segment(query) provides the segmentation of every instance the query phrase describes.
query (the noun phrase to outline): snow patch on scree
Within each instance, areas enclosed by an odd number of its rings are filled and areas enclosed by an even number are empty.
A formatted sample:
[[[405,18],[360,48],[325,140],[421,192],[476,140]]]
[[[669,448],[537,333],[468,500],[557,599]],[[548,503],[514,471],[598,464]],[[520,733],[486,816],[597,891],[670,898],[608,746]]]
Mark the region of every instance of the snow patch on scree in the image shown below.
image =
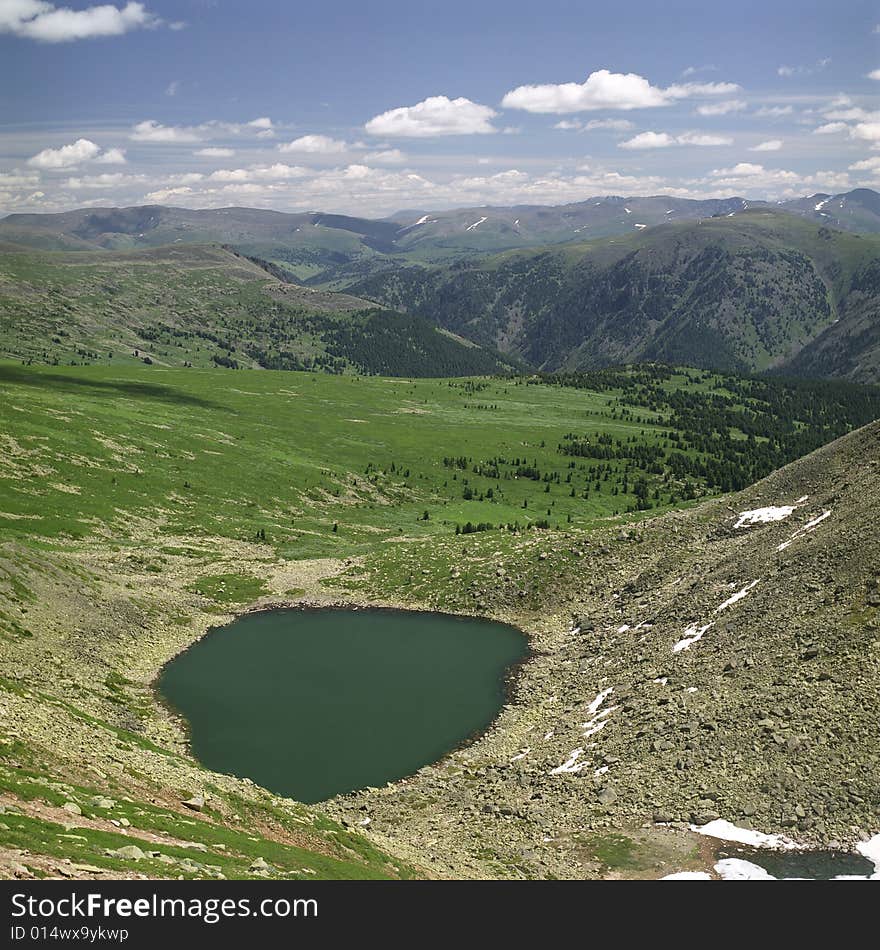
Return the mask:
[[[677,653],[683,650],[688,649],[695,643],[700,640],[705,633],[713,624],[710,623],[698,629],[695,625],[691,625],[684,631],[685,637],[673,646],[673,652]]]
[[[740,600],[747,596],[750,591],[758,584],[758,580],[754,580],[741,590],[730,597],[719,606],[716,609],[716,613],[722,611],[736,603]]]
[[[690,825],[691,830],[702,835],[725,841],[738,843],[758,848],[770,848],[778,850],[801,850],[803,846],[784,836],[775,834],[767,834],[749,829],[739,827],[723,819],[717,819],[702,826]]]
[[[777,546],[777,551],[780,552],[784,550],[795,541],[807,534],[811,533],[818,525],[831,516],[831,510],[825,510],[822,514],[813,519],[794,532],[790,539]]]

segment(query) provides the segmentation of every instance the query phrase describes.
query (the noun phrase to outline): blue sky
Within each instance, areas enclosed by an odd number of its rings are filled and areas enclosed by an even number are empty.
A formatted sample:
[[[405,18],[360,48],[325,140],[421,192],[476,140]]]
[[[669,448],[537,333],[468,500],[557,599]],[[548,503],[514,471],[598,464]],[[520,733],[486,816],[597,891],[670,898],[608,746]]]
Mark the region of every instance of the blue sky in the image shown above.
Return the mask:
[[[53,211],[89,205],[172,204],[194,207],[245,205],[289,210],[326,210],[378,216],[400,209],[575,201],[602,194],[736,195],[773,198],[880,185],[880,6],[870,2],[650,2],[608,3],[514,0],[313,4],[259,0],[151,0],[109,3],[0,0],[0,211]]]

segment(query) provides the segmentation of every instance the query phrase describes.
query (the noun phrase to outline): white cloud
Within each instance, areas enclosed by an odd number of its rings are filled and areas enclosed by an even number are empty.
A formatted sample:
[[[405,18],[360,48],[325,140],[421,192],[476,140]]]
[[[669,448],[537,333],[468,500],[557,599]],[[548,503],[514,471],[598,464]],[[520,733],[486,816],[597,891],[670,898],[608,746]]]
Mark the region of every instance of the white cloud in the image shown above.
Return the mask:
[[[721,102],[704,104],[697,107],[696,112],[703,116],[716,116],[725,115],[734,112],[744,111],[748,106],[743,100],[727,100]]]
[[[206,147],[195,151],[194,154],[201,157],[216,158],[220,158],[233,157],[235,154],[235,150],[230,148],[218,147]]]
[[[786,65],[782,65],[777,68],[777,74],[781,77],[788,78],[795,76],[801,76],[810,75],[818,71],[824,70],[833,61],[829,57],[819,59],[813,66],[800,65],[794,66]]]
[[[56,149],[47,148],[30,158],[27,163],[34,167],[49,170],[73,167],[87,161],[95,159],[100,153],[100,147],[89,139],[81,138],[72,143]]]
[[[304,177],[309,174],[309,170],[300,166],[293,166],[282,163],[275,163],[271,165],[256,165],[246,168],[217,170],[208,176],[210,180],[228,182],[277,181],[281,181]]]
[[[652,149],[669,147],[675,144],[675,139],[667,133],[660,133],[652,131],[647,131],[638,134],[632,138],[618,143],[618,147],[625,149]]]
[[[13,170],[8,172],[0,172],[0,188],[25,187],[31,188],[36,186],[39,182],[39,176],[37,173],[17,170]]]
[[[143,181],[143,176],[130,176],[123,173],[107,173],[99,175],[71,178],[67,179],[66,186],[74,190],[83,189],[107,189],[116,188],[124,184],[130,184]]]
[[[247,127],[257,129],[257,138],[273,138],[275,134],[275,127],[270,117],[260,117],[247,123]]]
[[[880,170],[880,156],[859,161],[849,166],[849,169],[855,171]]]
[[[110,148],[101,153],[94,161],[97,164],[107,164],[111,165],[122,164],[126,164],[125,150],[118,148]]]
[[[813,129],[812,134],[833,134],[845,131],[849,128],[845,122],[838,121],[834,122],[826,123]]]
[[[860,107],[851,107],[847,108],[828,108],[823,110],[823,114],[826,119],[846,122],[870,120],[877,118],[880,113],[876,112],[872,112]]]
[[[767,140],[749,148],[749,151],[758,152],[764,152],[777,151],[781,149],[783,145],[782,140],[775,139],[771,140]]]
[[[674,99],[683,99],[732,95],[743,90],[739,84],[727,82],[710,82],[708,83],[689,83],[672,85],[665,90],[666,94]]]
[[[638,134],[632,138],[618,143],[618,147],[630,150],[639,150],[665,148],[677,145],[689,145],[703,147],[725,146],[733,144],[733,140],[729,137],[696,132],[686,132],[677,136],[673,136],[665,132],[646,131]]]
[[[148,203],[155,204],[163,204],[167,202],[171,199],[193,195],[193,189],[189,187],[180,187],[165,189],[160,189],[149,193],[144,196],[144,200]]]
[[[400,149],[387,149],[379,151],[372,152],[367,155],[367,160],[383,164],[400,164],[406,162],[406,156]]]
[[[874,80],[880,80],[880,69],[874,69],[867,74],[866,78]]]
[[[8,33],[42,42],[53,43],[121,35],[135,29],[160,25],[161,21],[147,10],[142,2],[130,2],[120,9],[111,4],[96,5],[79,10],[56,6],[44,0],[4,0],[0,5],[0,33]]]
[[[165,126],[153,120],[146,120],[135,124],[129,137],[134,141],[150,143],[188,143],[200,141],[201,136],[195,128]]]
[[[870,122],[864,122],[856,124],[850,131],[850,137],[857,139],[867,141],[874,143],[880,142],[880,121],[874,121]]]
[[[765,170],[763,166],[759,164],[741,162],[730,168],[714,169],[710,174],[714,177],[739,178],[764,174]]]
[[[627,110],[667,106],[678,99],[729,94],[740,90],[740,86],[731,83],[693,83],[675,84],[665,89],[653,86],[647,79],[635,73],[619,74],[603,69],[591,73],[583,83],[575,83],[524,85],[510,91],[502,98],[502,106],[537,113],[562,114],[603,109]]]
[[[321,155],[331,155],[344,153],[348,150],[348,146],[344,141],[335,139],[324,135],[310,134],[298,138],[290,142],[278,145],[278,150],[282,152],[292,152]]]
[[[252,134],[259,138],[268,138],[274,136],[275,130],[272,120],[267,117],[261,117],[242,124],[213,120],[205,122],[197,126],[166,126],[152,119],[143,121],[133,126],[130,136],[131,140],[149,143],[191,143],[200,141],[205,138],[219,138]]]
[[[596,119],[588,121],[583,127],[586,130],[602,130],[604,129],[618,131],[627,131],[634,128],[634,123],[625,119],[614,119],[608,118],[606,119]]]
[[[374,117],[366,123],[365,130],[371,135],[395,137],[431,137],[452,135],[485,134],[497,132],[491,121],[497,114],[493,109],[462,97],[453,99],[443,96],[433,96],[414,105],[392,109]]]
[[[790,105],[786,105],[784,106],[767,106],[757,109],[754,114],[760,117],[779,117],[793,114],[794,108]]]
[[[585,122],[575,119],[564,119],[554,124],[553,128],[560,130],[574,130],[583,131],[606,130],[625,132],[634,128],[635,124],[629,120],[621,119],[606,118],[604,119],[595,119]]]
[[[510,91],[502,98],[502,107],[520,109],[530,112],[563,114],[602,109],[619,109],[626,110],[664,106],[669,104],[669,98],[662,89],[652,86],[648,80],[637,74],[619,74],[604,69],[592,72],[583,83],[524,85]]]
[[[718,67],[711,64],[700,66],[694,66],[692,65],[687,67],[682,71],[681,76],[685,78],[703,72],[710,72],[717,71]]]
[[[733,139],[727,136],[693,132],[687,132],[676,137],[676,143],[683,145],[692,145],[702,147],[728,146],[733,144]]]

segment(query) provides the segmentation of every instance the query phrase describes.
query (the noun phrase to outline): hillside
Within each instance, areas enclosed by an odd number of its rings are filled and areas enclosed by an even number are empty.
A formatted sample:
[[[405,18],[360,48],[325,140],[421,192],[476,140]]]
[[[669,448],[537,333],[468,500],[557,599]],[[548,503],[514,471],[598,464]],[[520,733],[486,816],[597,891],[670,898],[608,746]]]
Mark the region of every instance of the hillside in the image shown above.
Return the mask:
[[[362,588],[436,607],[469,610],[475,602],[487,616],[517,620],[532,632],[537,655],[524,670],[509,705],[489,736],[406,781],[394,796],[371,790],[337,799],[336,816],[368,815],[385,840],[443,853],[450,867],[484,868],[517,876],[592,876],[616,868],[625,876],[652,876],[659,860],[668,860],[668,833],[719,819],[797,840],[850,841],[876,833],[879,809],[875,710],[880,699],[880,536],[880,424],[874,423],[773,474],[744,492],[634,525],[541,538],[519,549],[487,540],[470,543],[465,560],[455,545],[432,545],[430,570],[409,589],[400,583],[404,569],[427,561],[419,548],[398,551],[361,581]],[[677,858],[680,868],[704,867],[694,850]]]
[[[657,360],[744,371],[783,370],[812,375],[840,375],[863,381],[880,380],[880,354],[876,334],[878,302],[875,272],[880,238],[837,231],[781,212],[751,211],[692,223],[663,225],[628,237],[504,254],[442,267],[401,266],[348,284],[351,292],[415,314],[486,345],[490,345],[545,370],[578,370],[634,361]]]
[[[686,824],[715,815],[822,845],[876,831],[877,573],[878,425],[864,427],[734,495],[714,497],[726,481],[741,484],[880,413],[877,391],[846,384],[747,380],[655,366],[560,380],[416,380],[242,370],[218,388],[216,371],[138,365],[53,367],[0,364],[0,806],[0,876],[370,877],[441,876],[546,877],[655,876],[694,860],[699,841]],[[528,632],[534,649],[498,722],[485,737],[398,784],[307,808],[233,776],[210,772],[192,758],[183,726],[156,698],[152,685],[164,663],[213,627],[252,606],[341,602],[457,612],[506,620]],[[607,867],[609,834],[633,843],[625,863]],[[789,505],[773,523],[740,512]]]
[[[139,361],[161,365],[309,369],[405,375],[466,375],[507,369],[506,361],[417,317],[384,311],[363,299],[301,287],[267,265],[226,248],[200,245],[177,245],[131,251],[36,251],[7,244],[0,246],[0,355],[26,361],[123,365]]]

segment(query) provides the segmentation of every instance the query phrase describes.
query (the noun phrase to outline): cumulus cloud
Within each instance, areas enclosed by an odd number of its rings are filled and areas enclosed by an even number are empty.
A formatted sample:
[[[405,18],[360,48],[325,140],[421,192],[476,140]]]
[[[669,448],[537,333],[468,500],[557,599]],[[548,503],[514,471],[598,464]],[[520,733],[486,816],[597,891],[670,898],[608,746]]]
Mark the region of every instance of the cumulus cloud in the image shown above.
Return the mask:
[[[552,127],[561,130],[568,130],[591,131],[596,130],[627,131],[635,127],[633,122],[625,119],[603,118],[605,119],[596,119],[585,122],[569,119],[561,120]]]
[[[101,148],[95,143],[82,137],[74,142],[57,149],[46,148],[28,160],[28,164],[34,167],[47,170],[69,168],[97,158],[101,152]]]
[[[275,134],[275,127],[270,117],[260,117],[247,123],[248,128],[257,129],[257,138],[272,138]]]
[[[0,33],[8,33],[42,42],[55,43],[86,39],[121,35],[135,29],[160,25],[161,20],[146,9],[142,2],[130,2],[120,8],[110,4],[96,5],[80,10],[57,6],[44,0],[4,0],[0,5]]]
[[[534,113],[552,113],[561,114],[602,109],[617,109],[626,110],[664,106],[669,104],[669,98],[662,89],[652,86],[647,79],[635,73],[619,74],[604,69],[592,72],[583,83],[544,84],[519,86],[505,94],[501,103],[504,108],[519,109]]]
[[[764,152],[777,151],[781,149],[783,145],[782,140],[775,139],[771,140],[767,140],[749,148],[749,151],[758,152]]]
[[[123,164],[127,162],[124,149],[116,148],[110,148],[101,153],[98,157],[94,159],[95,163],[112,165]]]
[[[672,85],[665,90],[666,94],[673,99],[680,99],[708,97],[732,95],[742,91],[742,87],[738,84],[729,82],[710,82],[708,83],[689,83]]]
[[[214,158],[222,158],[233,157],[235,154],[235,150],[231,148],[219,147],[206,147],[201,149],[196,150],[194,154],[201,157]]]
[[[880,157],[873,157],[871,158],[859,161],[849,166],[849,169],[855,171],[880,170]]]
[[[603,130],[626,131],[634,128],[634,123],[625,119],[617,119],[607,118],[605,119],[597,119],[591,120],[584,124],[584,129],[588,131],[593,130]]]
[[[765,170],[763,166],[759,164],[741,162],[732,167],[716,169],[709,173],[714,177],[739,178],[764,174]]]
[[[39,181],[39,177],[37,173],[20,170],[13,170],[8,172],[0,172],[0,188],[12,188],[25,187],[30,188],[36,186]]]
[[[135,125],[132,129],[129,138],[134,141],[149,143],[190,143],[199,141],[201,136],[195,128],[167,126],[163,125],[154,120],[145,120]]]
[[[664,132],[660,133],[652,131],[647,131],[638,134],[630,139],[618,143],[618,147],[631,150],[664,148],[674,145],[675,141],[674,137]]]
[[[880,69],[874,69],[867,74],[866,78],[874,80],[880,80]]]
[[[836,122],[826,123],[813,129],[813,134],[833,134],[842,132],[848,129],[848,125],[844,122],[838,121]]]
[[[400,149],[387,149],[369,153],[366,157],[367,160],[373,162],[381,164],[400,164],[406,162],[406,155]]]
[[[106,189],[117,188],[122,185],[128,185],[144,181],[144,176],[132,176],[121,173],[105,173],[99,175],[69,178],[66,183],[67,187],[75,190],[82,189]]]
[[[583,83],[523,85],[508,92],[502,99],[502,107],[523,110],[534,113],[561,114],[608,109],[627,110],[667,106],[677,99],[732,94],[741,88],[734,83],[684,83],[662,88],[653,86],[646,78],[634,73],[620,74],[603,69],[591,73]]]
[[[754,115],[761,117],[779,117],[793,114],[794,108],[790,105],[783,106],[769,106],[761,107],[755,111]]]
[[[850,136],[856,139],[870,142],[874,144],[880,143],[880,121],[860,122],[850,129]]]
[[[283,181],[302,177],[308,174],[308,169],[301,166],[293,166],[282,163],[275,163],[270,165],[255,165],[248,168],[232,169],[221,169],[210,174],[209,179],[214,181],[233,182],[266,181]]]
[[[704,104],[697,107],[696,112],[703,116],[718,116],[725,115],[730,113],[743,111],[747,108],[747,104],[741,100],[726,100],[721,102]]]
[[[414,105],[391,109],[372,118],[365,124],[365,130],[372,135],[394,137],[429,137],[476,134],[488,134],[497,132],[491,121],[497,114],[494,109],[462,97],[451,99],[445,96],[432,96]]]
[[[630,150],[639,150],[665,148],[676,145],[689,145],[701,147],[711,147],[732,145],[734,141],[730,137],[697,132],[686,132],[677,136],[673,136],[665,132],[646,131],[638,134],[630,139],[618,143],[618,147]]]
[[[298,138],[290,142],[278,145],[278,150],[282,152],[295,152],[308,154],[325,155],[341,154],[347,151],[349,147],[346,142],[323,135],[315,134],[310,134]]]
[[[677,136],[676,140],[677,144],[704,147],[728,146],[733,144],[733,139],[727,136],[694,132],[687,132]]]
[[[151,119],[140,122],[133,126],[129,138],[134,141],[163,144],[172,143],[194,143],[206,138],[219,138],[231,136],[254,135],[259,138],[267,138],[275,135],[275,127],[270,117],[261,117],[245,123],[236,123],[213,120],[205,122],[197,126],[167,126]]]

